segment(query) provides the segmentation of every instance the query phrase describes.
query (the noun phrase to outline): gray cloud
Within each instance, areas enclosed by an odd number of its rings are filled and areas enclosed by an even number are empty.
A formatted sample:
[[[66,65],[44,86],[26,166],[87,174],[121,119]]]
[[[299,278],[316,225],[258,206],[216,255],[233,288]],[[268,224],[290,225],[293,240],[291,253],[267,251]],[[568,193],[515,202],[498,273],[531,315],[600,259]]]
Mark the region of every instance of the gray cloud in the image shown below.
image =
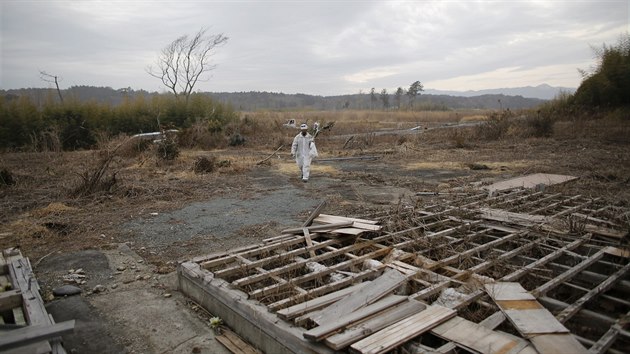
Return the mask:
[[[585,68],[594,61],[591,46],[615,43],[619,36],[629,30],[628,1],[334,1],[330,0],[296,1],[28,1],[6,0],[1,3],[1,88],[44,87],[48,84],[39,79],[39,69],[63,77],[62,86],[85,85],[140,88],[150,90],[163,90],[158,80],[147,75],[144,68],[154,63],[159,51],[174,39],[185,34],[193,35],[201,28],[208,28],[209,33],[222,33],[230,38],[226,46],[219,48],[213,58],[217,66],[208,79],[196,87],[203,91],[247,91],[251,90],[328,95],[354,93],[372,88],[394,90],[420,79],[428,89],[476,89],[544,84],[576,87],[581,79],[576,68]]]

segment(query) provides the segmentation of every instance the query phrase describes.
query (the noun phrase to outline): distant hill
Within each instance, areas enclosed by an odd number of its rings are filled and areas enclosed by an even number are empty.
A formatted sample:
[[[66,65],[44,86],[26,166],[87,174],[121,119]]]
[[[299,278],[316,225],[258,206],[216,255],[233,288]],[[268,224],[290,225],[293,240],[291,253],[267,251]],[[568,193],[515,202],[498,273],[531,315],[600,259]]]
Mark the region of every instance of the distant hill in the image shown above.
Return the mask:
[[[331,110],[354,109],[396,109],[397,104],[394,94],[389,94],[389,107],[384,107],[379,94],[373,103],[369,94],[359,94],[332,96],[319,96],[303,94],[291,94],[251,91],[249,92],[211,92],[203,93],[222,103],[231,105],[235,110],[242,111],[269,110]],[[454,95],[430,93],[431,89],[417,97],[415,101],[416,109],[429,110],[472,109],[522,109],[533,108],[546,101],[539,98],[527,98],[521,95],[508,95],[501,93],[486,93],[473,95],[473,90],[458,96]],[[84,102],[91,101],[109,104],[115,106],[121,104],[126,99],[134,99],[139,96],[148,97],[161,94],[154,92],[148,92],[143,90],[121,89],[115,89],[108,87],[74,86],[68,89],[62,90],[62,96],[68,100],[72,99]],[[40,104],[49,100],[58,100],[56,90],[48,88],[29,88],[14,90],[0,90],[0,95],[7,101],[23,96],[29,96],[33,102]],[[401,106],[405,107],[408,103],[406,95],[401,99]]]
[[[427,94],[445,95],[467,97],[471,97],[483,95],[492,95],[501,94],[509,96],[521,96],[527,98],[534,98],[546,100],[550,100],[556,97],[561,92],[573,94],[576,90],[575,88],[559,87],[554,87],[546,84],[542,84],[537,86],[531,86],[512,88],[507,88],[491,89],[474,91],[470,90],[466,91],[449,91],[428,89],[423,92]]]

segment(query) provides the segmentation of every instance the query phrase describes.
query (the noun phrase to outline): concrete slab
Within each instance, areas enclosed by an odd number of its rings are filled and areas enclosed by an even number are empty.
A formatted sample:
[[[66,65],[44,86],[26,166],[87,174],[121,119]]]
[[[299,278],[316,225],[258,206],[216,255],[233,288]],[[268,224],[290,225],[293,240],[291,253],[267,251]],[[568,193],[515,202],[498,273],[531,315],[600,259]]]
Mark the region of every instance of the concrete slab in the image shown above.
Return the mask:
[[[533,189],[541,185],[546,186],[564,183],[578,178],[573,176],[541,173],[524,176],[501,181],[482,188],[491,192],[500,191],[516,188],[522,188]]]

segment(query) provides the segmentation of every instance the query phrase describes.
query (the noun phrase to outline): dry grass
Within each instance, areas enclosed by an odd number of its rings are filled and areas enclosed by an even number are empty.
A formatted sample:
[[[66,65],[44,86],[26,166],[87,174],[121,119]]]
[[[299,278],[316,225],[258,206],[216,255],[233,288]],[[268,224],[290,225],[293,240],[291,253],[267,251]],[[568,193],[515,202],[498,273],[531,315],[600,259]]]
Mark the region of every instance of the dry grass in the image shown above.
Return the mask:
[[[550,138],[531,138],[513,130],[499,140],[486,141],[475,134],[475,128],[443,128],[443,124],[482,119],[484,112],[409,112],[341,111],[337,112],[261,113],[243,113],[249,117],[233,127],[231,133],[242,133],[247,141],[244,146],[208,150],[183,148],[176,160],[166,161],[157,158],[152,144],[130,144],[127,136],[100,140],[101,151],[10,153],[0,154],[0,169],[9,172],[15,184],[0,186],[0,247],[22,245],[34,257],[48,253],[50,244],[69,250],[125,239],[115,227],[122,220],[150,208],[155,211],[171,210],[195,201],[213,198],[248,186],[248,174],[262,168],[290,176],[297,175],[297,168],[289,154],[290,144],[297,130],[281,126],[286,119],[294,118],[323,123],[336,121],[332,130],[323,132],[316,139],[321,158],[373,155],[381,157],[378,163],[384,168],[380,173],[359,171],[349,173],[340,170],[337,164],[312,164],[313,174],[344,178],[353,189],[353,182],[386,185],[407,188],[412,191],[424,190],[428,185],[408,171],[442,171],[464,176],[431,186],[427,190],[443,190],[454,187],[464,188],[487,178],[500,178],[539,172],[575,175],[580,179],[556,188],[570,195],[578,194],[601,197],[619,205],[627,205],[630,198],[630,125],[626,119],[601,119],[594,121],[556,122]],[[104,172],[117,171],[115,184],[112,188],[81,196],[71,195],[83,181],[80,176],[86,171],[91,171],[103,151],[116,151]],[[374,135],[373,130],[404,129],[420,125],[432,128],[415,135]],[[211,172],[200,174],[194,171],[196,161],[203,157],[215,159],[217,168]],[[355,208],[346,200],[350,194],[327,192],[330,198],[336,197],[335,208]],[[281,145],[280,150],[262,166],[256,163],[269,156]],[[486,165],[489,170],[471,171],[470,165]],[[453,139],[453,131],[458,131],[462,144],[457,144]],[[345,144],[349,136],[354,136],[354,143]]]

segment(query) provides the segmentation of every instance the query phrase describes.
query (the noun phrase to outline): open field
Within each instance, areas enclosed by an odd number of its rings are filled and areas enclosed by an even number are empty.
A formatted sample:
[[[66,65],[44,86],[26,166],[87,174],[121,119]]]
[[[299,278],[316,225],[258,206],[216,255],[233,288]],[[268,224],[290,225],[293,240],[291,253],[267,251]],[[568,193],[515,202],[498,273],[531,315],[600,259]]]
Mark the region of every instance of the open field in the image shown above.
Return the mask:
[[[3,153],[0,157],[0,170],[6,170],[14,183],[0,186],[0,247],[19,246],[25,256],[30,258],[46,299],[52,300],[51,291],[63,283],[61,275],[71,268],[89,266],[70,262],[73,255],[96,251],[108,254],[110,270],[106,277],[96,277],[102,270],[93,270],[93,281],[84,286],[85,300],[93,310],[100,313],[102,324],[112,339],[112,354],[124,347],[128,352],[153,353],[180,350],[178,340],[159,342],[151,331],[135,324],[137,320],[115,310],[115,300],[126,305],[148,295],[163,307],[177,301],[180,310],[192,312],[194,318],[205,316],[179,296],[176,300],[160,298],[162,293],[175,291],[166,284],[178,261],[246,245],[277,235],[285,228],[299,225],[320,201],[328,200],[327,214],[357,215],[402,204],[416,205],[424,201],[415,196],[415,192],[465,192],[499,180],[535,173],[576,175],[577,180],[552,188],[567,194],[601,198],[612,205],[630,207],[630,124],[628,120],[567,121],[555,122],[548,137],[536,137],[528,132],[528,124],[519,124],[518,114],[508,118],[513,122],[498,139],[482,138],[492,112],[420,112],[400,114],[381,112],[344,112],[242,113],[238,131],[247,139],[245,145],[208,151],[183,149],[174,161],[160,160],[152,148],[139,152],[116,147],[125,139],[118,138],[102,142],[100,151]],[[324,124],[335,122],[331,129],[320,133],[316,141],[322,162],[314,162],[310,183],[303,184],[298,180],[297,169],[290,156],[290,144],[296,130],[281,126],[288,118]],[[115,271],[122,261],[112,259],[125,255],[135,262],[152,280],[124,282],[125,271]],[[214,171],[197,174],[193,169],[200,157],[213,158]],[[109,288],[105,293],[88,295],[89,286],[96,286],[96,279]],[[209,344],[196,343],[197,352],[213,352]],[[85,192],[87,182],[96,182],[101,188]],[[408,130],[406,134],[375,134],[393,130]],[[205,335],[202,326],[194,328],[193,337]],[[458,127],[461,122],[482,122],[478,125]],[[81,340],[70,341],[81,353]],[[135,298],[123,297],[124,291],[133,291]],[[368,160],[348,159],[361,156],[374,157]],[[422,127],[409,134],[409,128]],[[95,172],[102,178],[94,181]]]

